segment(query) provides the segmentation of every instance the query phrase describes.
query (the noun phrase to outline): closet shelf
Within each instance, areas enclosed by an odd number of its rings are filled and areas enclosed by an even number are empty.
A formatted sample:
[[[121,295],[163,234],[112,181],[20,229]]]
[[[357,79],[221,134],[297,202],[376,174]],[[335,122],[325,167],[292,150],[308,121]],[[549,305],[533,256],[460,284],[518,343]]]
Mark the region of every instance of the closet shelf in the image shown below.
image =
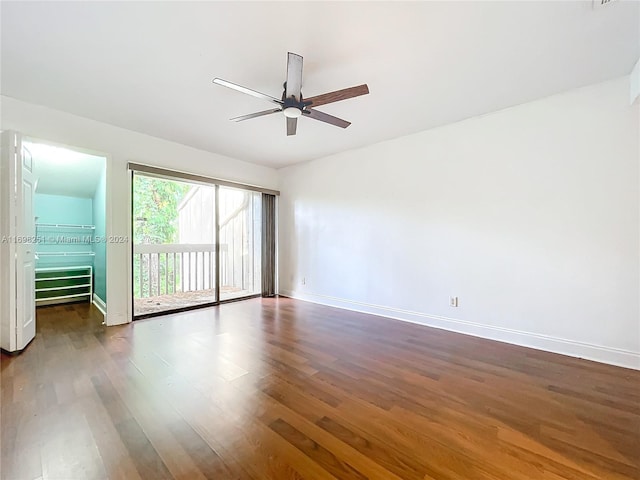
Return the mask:
[[[66,299],[81,297],[85,297],[90,294],[86,293],[81,293],[79,294],[63,295],[54,297],[40,298],[36,298],[36,303],[41,302],[47,301],[50,302],[59,300]],[[90,301],[91,297],[89,295],[89,301]]]
[[[58,257],[77,256],[95,256],[95,252],[36,252],[37,257],[38,256]]]
[[[89,284],[83,284],[71,285],[60,287],[36,288],[35,290],[36,292],[49,291],[72,290],[70,289],[73,289],[91,287],[91,286],[90,282]]]
[[[95,225],[90,225],[68,224],[56,224],[40,223],[36,223],[36,228],[47,228],[70,229],[93,230],[95,230]]]
[[[76,275],[72,276],[66,276],[50,277],[36,278],[36,282],[48,281],[63,280],[82,278],[90,278],[90,275]],[[44,271],[46,269],[40,269],[40,271]],[[59,271],[57,270],[52,270],[55,271]]]

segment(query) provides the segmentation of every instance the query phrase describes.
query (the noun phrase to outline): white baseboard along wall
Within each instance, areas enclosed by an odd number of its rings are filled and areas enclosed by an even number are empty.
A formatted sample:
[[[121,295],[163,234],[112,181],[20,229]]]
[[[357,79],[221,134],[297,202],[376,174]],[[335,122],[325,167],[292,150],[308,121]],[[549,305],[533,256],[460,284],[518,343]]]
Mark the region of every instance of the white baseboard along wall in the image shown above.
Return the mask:
[[[482,323],[476,323],[453,318],[434,315],[351,301],[339,298],[293,291],[282,291],[281,295],[296,299],[333,307],[395,319],[412,323],[478,337],[536,349],[599,362],[640,370],[640,354],[634,352],[532,333],[504,328],[495,327]]]

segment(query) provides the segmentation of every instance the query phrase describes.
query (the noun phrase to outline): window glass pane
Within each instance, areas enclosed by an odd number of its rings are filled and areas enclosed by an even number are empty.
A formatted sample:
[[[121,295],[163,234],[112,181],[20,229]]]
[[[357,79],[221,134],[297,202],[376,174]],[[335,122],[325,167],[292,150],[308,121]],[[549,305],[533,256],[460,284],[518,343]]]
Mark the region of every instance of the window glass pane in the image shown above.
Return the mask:
[[[219,191],[220,259],[220,300],[227,300],[261,293],[261,193],[226,187],[220,187]]]

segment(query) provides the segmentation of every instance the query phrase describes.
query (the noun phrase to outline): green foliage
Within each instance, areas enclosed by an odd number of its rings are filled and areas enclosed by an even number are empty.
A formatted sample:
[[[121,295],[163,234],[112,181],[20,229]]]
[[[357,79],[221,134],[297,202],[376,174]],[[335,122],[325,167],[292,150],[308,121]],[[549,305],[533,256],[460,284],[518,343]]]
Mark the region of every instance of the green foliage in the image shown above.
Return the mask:
[[[135,244],[161,244],[177,242],[178,220],[178,206],[192,187],[188,184],[135,174],[133,178],[133,207],[133,239]],[[146,285],[147,295],[155,295],[158,290],[162,292],[167,291],[165,283],[165,270],[172,275],[175,265],[170,269],[165,256],[164,263],[160,257],[152,258],[148,256],[142,260],[137,254],[134,258],[134,295],[136,299],[144,296],[145,292],[140,291],[140,284]]]
[[[138,244],[145,243],[159,244],[176,242],[177,225],[178,221],[178,205],[190,189],[190,185],[178,182],[148,177],[135,174],[134,179],[133,195],[134,201],[133,223],[134,243]]]

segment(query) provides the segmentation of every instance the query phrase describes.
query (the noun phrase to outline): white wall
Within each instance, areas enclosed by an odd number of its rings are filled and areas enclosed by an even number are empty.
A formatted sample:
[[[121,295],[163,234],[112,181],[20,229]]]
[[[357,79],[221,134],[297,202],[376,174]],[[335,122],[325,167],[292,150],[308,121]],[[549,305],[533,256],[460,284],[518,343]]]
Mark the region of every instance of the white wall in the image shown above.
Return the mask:
[[[639,105],[629,106],[629,77],[624,77],[446,126],[281,170],[279,219],[280,292],[294,297],[374,313],[600,361],[640,368],[639,229]],[[459,308],[448,307],[449,296],[459,296]]]
[[[126,163],[131,161],[234,181],[277,189],[277,173],[274,169],[262,167],[211,153],[77,116],[3,96],[0,97],[1,129],[19,131],[25,135],[70,146],[92,150],[108,156],[107,173],[107,235],[120,236],[130,236],[130,186]],[[130,244],[120,243],[107,245],[107,268],[108,324],[126,323],[131,317],[131,307],[128,295],[130,291]]]

